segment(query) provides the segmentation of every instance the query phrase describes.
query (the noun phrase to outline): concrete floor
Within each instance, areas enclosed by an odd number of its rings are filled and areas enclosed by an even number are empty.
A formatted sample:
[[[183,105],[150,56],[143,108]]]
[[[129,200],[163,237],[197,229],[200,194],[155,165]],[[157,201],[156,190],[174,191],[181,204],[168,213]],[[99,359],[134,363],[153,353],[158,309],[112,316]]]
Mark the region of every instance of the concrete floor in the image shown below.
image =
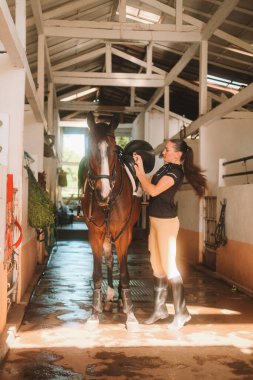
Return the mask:
[[[104,313],[101,317],[99,326],[94,328],[87,325],[86,321],[91,311],[92,290],[91,286],[92,266],[92,254],[87,241],[59,240],[51,255],[47,266],[36,288],[30,301],[17,337],[13,342],[0,371],[0,380],[61,380],[148,379],[161,380],[174,379],[181,380],[201,379],[234,380],[239,379],[248,380],[253,379],[253,299],[235,290],[227,284],[192,268],[180,265],[185,284],[187,303],[192,316],[191,322],[178,332],[171,332],[168,328],[169,319],[147,327],[143,322],[152,311],[152,276],[147,249],[147,238],[138,234],[129,251],[129,266],[131,278],[131,287],[136,316],[140,324],[140,332],[128,332],[125,326],[126,317],[114,302],[113,313]],[[169,311],[174,314],[170,296],[167,304]],[[117,266],[115,267],[116,285],[118,276]],[[106,282],[102,284],[105,291]]]

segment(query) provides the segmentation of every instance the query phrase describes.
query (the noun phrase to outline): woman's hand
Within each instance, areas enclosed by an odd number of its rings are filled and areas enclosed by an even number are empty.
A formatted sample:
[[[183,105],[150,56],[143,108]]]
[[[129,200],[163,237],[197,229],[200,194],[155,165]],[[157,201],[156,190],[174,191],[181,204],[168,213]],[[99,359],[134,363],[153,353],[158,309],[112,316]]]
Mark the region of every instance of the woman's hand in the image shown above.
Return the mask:
[[[134,164],[135,166],[135,170],[138,177],[139,172],[140,173],[145,173],[144,170],[142,157],[135,152],[133,153],[133,157],[135,164]]]

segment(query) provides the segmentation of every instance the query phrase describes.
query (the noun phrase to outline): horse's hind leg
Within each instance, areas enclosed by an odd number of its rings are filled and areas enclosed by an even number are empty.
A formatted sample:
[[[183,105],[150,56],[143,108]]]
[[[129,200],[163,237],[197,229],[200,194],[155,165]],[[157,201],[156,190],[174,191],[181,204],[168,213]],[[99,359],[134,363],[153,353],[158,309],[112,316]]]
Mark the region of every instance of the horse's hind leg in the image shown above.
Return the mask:
[[[130,281],[128,268],[127,261],[127,250],[129,241],[122,238],[120,242],[116,242],[117,246],[116,245],[118,259],[119,263],[120,273],[120,283],[122,288],[121,290],[123,305],[123,312],[127,315],[126,328],[131,332],[139,332],[139,324],[134,314],[133,305],[130,288]]]
[[[107,275],[108,285],[106,294],[106,298],[104,306],[104,310],[107,311],[112,311],[113,305],[114,292],[113,281],[113,270],[114,260],[112,251],[112,247],[111,240],[110,236],[106,236],[105,239],[103,246],[106,264],[107,270]]]

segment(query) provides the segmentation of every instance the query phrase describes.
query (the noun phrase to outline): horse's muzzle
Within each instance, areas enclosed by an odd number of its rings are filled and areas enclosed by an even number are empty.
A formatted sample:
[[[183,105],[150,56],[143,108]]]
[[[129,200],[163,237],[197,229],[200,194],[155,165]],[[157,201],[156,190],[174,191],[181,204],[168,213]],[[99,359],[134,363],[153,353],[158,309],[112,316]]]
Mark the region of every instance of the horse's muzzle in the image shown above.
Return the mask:
[[[95,190],[96,196],[97,204],[102,207],[108,206],[109,205],[110,197],[110,193],[109,196],[105,197],[102,196],[101,192],[97,189]]]

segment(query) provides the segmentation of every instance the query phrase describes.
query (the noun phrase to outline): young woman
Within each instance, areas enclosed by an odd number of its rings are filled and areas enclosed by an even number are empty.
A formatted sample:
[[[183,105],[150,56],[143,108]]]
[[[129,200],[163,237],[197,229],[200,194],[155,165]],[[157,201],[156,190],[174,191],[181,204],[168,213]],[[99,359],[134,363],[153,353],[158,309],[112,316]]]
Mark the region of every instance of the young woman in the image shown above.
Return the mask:
[[[162,154],[164,165],[156,172],[151,181],[146,177],[141,156],[135,153],[133,155],[136,173],[144,191],[150,195],[150,201],[148,209],[150,222],[149,243],[150,259],[154,277],[154,310],[149,319],[144,322],[147,324],[152,324],[158,320],[168,317],[168,312],[166,306],[168,279],[171,283],[175,312],[174,318],[169,328],[173,329],[179,329],[185,325],[191,318],[185,303],[183,281],[176,264],[176,241],[179,228],[179,223],[176,206],[174,202],[174,196],[179,189],[183,181],[184,175],[200,198],[204,195],[206,187],[206,179],[202,174],[200,168],[194,164],[192,147],[191,149],[184,140],[177,139],[168,140]]]

